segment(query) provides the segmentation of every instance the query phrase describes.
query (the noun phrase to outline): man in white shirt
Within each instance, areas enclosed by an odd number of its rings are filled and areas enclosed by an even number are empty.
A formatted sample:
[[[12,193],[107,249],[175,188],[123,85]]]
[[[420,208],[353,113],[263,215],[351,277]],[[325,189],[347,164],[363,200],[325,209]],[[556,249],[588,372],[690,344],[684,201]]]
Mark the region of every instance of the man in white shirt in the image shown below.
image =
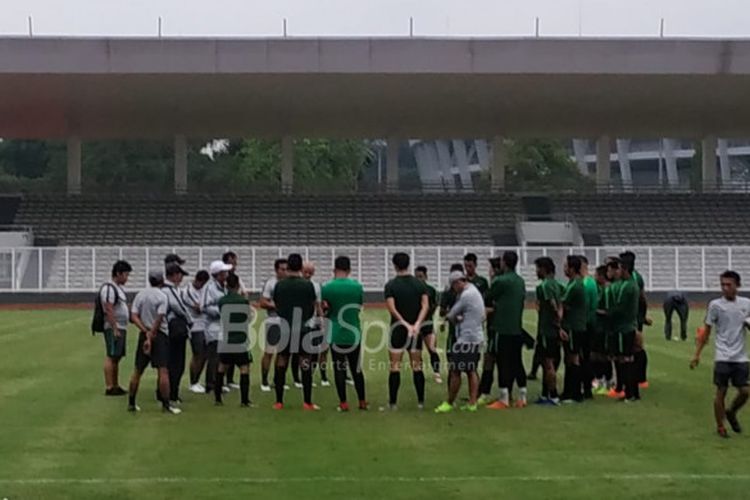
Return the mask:
[[[207,393],[212,393],[217,372],[219,359],[217,350],[218,346],[218,341],[221,335],[221,323],[219,301],[226,293],[225,288],[226,277],[233,266],[223,263],[220,259],[210,263],[209,272],[211,279],[205,287],[202,310],[206,318],[206,328],[205,332],[206,342],[206,354],[207,364],[205,377],[206,381],[205,388]],[[224,386],[225,393],[230,389]]]
[[[126,295],[123,287],[127,282],[132,268],[127,261],[117,261],[113,266],[111,274],[111,280],[103,284],[99,291],[99,299],[104,315],[104,336],[106,353],[104,364],[105,396],[121,396],[128,393],[119,384],[119,362],[126,355],[127,329],[130,314]]]
[[[190,365],[190,391],[199,394],[206,393],[205,388],[200,382],[200,377],[206,362],[206,339],[205,335],[206,323],[205,315],[202,310],[203,296],[206,284],[209,280],[210,276],[206,270],[200,270],[196,274],[192,282],[182,289],[182,298],[192,317],[192,326],[190,332],[190,342],[192,353],[192,357]]]
[[[701,354],[713,329],[716,331],[715,346],[714,383],[717,388],[714,404],[714,409],[718,435],[723,438],[729,437],[724,424],[725,417],[735,433],[741,433],[741,427],[737,418],[737,413],[746,402],[750,393],[748,385],[749,366],[745,343],[746,331],[750,315],[750,299],[738,296],[738,289],[741,284],[740,275],[733,271],[726,271],[720,276],[722,297],[711,301],[707,311],[704,328],[698,335],[696,352],[690,364],[691,370],[698,366]],[[729,410],[725,410],[725,398],[730,381],[739,390]]]
[[[447,413],[453,411],[456,398],[461,385],[461,373],[466,373],[469,387],[469,400],[467,405],[461,407],[463,411],[476,412],[479,382],[477,372],[482,345],[484,341],[483,324],[485,317],[485,303],[481,292],[467,278],[462,271],[453,271],[449,278],[452,287],[458,298],[446,316],[447,319],[456,325],[456,339],[448,354],[449,370],[449,376],[448,399],[435,409],[435,413]]]

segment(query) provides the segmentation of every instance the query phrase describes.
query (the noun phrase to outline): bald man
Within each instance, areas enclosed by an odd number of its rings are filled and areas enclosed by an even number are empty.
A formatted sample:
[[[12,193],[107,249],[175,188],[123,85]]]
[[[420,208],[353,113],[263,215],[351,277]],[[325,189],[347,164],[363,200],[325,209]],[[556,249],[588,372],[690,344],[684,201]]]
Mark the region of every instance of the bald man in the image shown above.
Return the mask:
[[[306,261],[303,263],[302,276],[313,284],[318,305],[315,316],[311,319],[308,326],[314,331],[319,331],[322,326],[322,321],[324,316],[321,304],[321,286],[313,279],[316,271],[315,263],[311,261]],[[318,357],[317,364],[320,368],[321,384],[322,387],[329,387],[330,383],[327,374],[327,367],[328,347],[326,344]],[[292,369],[295,370],[295,363],[293,359],[292,364]],[[298,366],[299,361],[296,362]]]

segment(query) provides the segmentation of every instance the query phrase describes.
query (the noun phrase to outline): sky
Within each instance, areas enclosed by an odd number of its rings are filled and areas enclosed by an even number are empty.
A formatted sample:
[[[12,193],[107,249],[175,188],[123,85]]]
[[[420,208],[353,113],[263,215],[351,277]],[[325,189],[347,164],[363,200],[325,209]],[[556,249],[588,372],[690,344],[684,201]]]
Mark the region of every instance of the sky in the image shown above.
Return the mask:
[[[409,18],[414,18],[414,36],[529,36],[534,34],[537,16],[540,36],[658,36],[663,17],[665,36],[700,37],[750,37],[750,0],[369,0],[50,0],[0,0],[0,36],[26,36],[29,32],[29,16],[34,36],[155,36],[158,32],[158,18],[162,17],[162,30],[164,36],[227,36],[256,37],[281,35],[286,17],[288,36],[405,36],[409,34]]]

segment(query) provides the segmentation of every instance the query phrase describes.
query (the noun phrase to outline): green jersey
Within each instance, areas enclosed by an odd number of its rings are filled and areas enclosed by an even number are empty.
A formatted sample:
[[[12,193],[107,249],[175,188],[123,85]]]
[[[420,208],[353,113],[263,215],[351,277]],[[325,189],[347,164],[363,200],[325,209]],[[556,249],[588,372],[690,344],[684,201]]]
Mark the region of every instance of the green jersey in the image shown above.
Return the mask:
[[[421,334],[430,334],[435,333],[434,320],[435,312],[438,306],[438,294],[436,289],[428,283],[424,283],[428,296],[429,308],[425,319],[425,323],[421,329]]]
[[[417,320],[421,309],[422,297],[428,294],[425,284],[412,275],[400,275],[390,280],[385,286],[384,294],[386,299],[393,298],[396,309],[407,323],[414,324]],[[399,321],[393,315],[391,319],[391,324],[395,324]]]
[[[587,322],[590,327],[594,326],[597,320],[597,314],[596,312],[599,305],[600,289],[595,279],[591,276],[586,276],[583,280],[584,291],[585,289],[587,312],[588,310],[587,318]]]
[[[566,287],[562,300],[563,306],[563,328],[569,332],[582,332],[586,330],[588,315],[585,290],[582,277],[578,277],[570,280]]]
[[[452,287],[447,286],[440,295],[440,313],[441,317],[445,316],[456,302],[457,297]],[[446,350],[450,351],[455,341],[455,325],[453,322],[449,322],[448,327],[447,345]]]
[[[632,281],[635,283],[638,288],[639,295],[638,314],[638,322],[639,330],[641,329],[647,315],[648,304],[645,295],[645,284],[643,278],[638,271],[634,270],[631,276]]]
[[[363,303],[364,293],[362,285],[356,280],[349,278],[336,278],[322,286],[322,300],[328,304],[327,314],[329,322],[328,342],[333,345],[342,345],[346,346],[357,345],[361,342],[361,333],[360,314]]]
[[[279,281],[275,286],[273,292],[273,301],[276,307],[277,314],[281,320],[285,321],[289,328],[298,328],[302,329],[314,315],[317,298],[314,285],[311,281],[305,279],[300,276],[290,276]],[[300,332],[289,332],[292,333],[302,333]]]
[[[242,344],[247,342],[248,336],[248,328],[250,316],[250,307],[249,300],[245,297],[237,293],[230,292],[219,299],[218,306],[221,313],[229,310],[228,321],[222,321],[222,327],[226,329],[224,332],[227,344]]]
[[[499,275],[494,278],[486,296],[488,305],[493,308],[492,323],[494,333],[498,335],[521,335],[522,329],[522,321],[525,298],[525,281],[516,272],[512,271]]]
[[[610,313],[614,333],[624,333],[636,331],[638,324],[639,290],[634,280],[630,279],[617,281],[611,287],[613,287],[611,296]]]
[[[559,326],[558,307],[561,301],[561,288],[559,283],[552,278],[546,278],[536,287],[536,293],[538,305],[538,323],[537,327],[538,335],[548,338],[559,336]]]
[[[479,291],[482,294],[483,298],[489,289],[489,283],[487,279],[477,274],[472,278],[467,280],[474,285]]]

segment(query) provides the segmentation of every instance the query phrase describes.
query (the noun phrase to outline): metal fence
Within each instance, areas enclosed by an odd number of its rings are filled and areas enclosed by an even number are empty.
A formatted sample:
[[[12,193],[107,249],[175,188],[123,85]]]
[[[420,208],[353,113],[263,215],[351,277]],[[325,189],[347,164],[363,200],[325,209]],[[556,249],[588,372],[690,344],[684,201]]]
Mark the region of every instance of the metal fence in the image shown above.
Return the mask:
[[[562,266],[565,256],[576,253],[586,255],[592,268],[626,249],[631,250],[637,254],[637,268],[644,278],[648,291],[664,291],[676,289],[687,291],[706,291],[718,289],[720,272],[731,268],[742,274],[750,274],[750,247],[706,246],[552,247],[519,247],[353,246],[309,246],[308,247],[268,246],[231,247],[239,256],[238,272],[247,288],[257,292],[273,273],[274,259],[296,252],[317,264],[316,280],[325,281],[331,277],[334,258],[339,255],[348,255],[352,262],[352,275],[362,282],[367,291],[380,291],[393,274],[391,258],[395,252],[405,252],[412,256],[412,265],[425,265],[428,269],[430,282],[441,288],[445,283],[451,263],[462,262],[465,253],[473,252],[480,258],[479,271],[486,275],[489,265],[487,259],[510,249],[519,253],[519,272],[526,280],[528,289],[532,290],[536,283],[534,260],[541,256],[550,256],[558,264],[558,278],[563,278]],[[0,292],[93,292],[110,277],[112,264],[120,258],[129,261],[134,269],[126,288],[134,291],[146,288],[148,271],[162,268],[164,255],[175,252],[187,260],[186,269],[191,272],[206,268],[211,261],[219,258],[229,248],[220,246],[190,247],[124,247],[50,247],[0,248]]]

